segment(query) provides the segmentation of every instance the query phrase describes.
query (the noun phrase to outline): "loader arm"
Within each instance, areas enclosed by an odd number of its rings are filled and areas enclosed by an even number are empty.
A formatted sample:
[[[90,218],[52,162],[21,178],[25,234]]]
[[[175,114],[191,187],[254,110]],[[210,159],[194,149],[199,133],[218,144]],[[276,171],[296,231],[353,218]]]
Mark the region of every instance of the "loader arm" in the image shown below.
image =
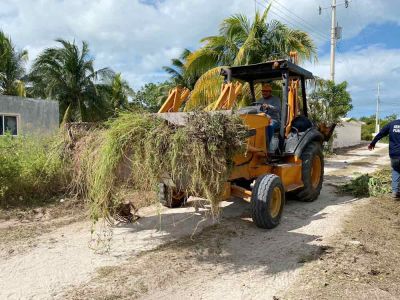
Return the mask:
[[[241,92],[242,88],[242,84],[238,82],[231,82],[227,83],[223,83],[221,89],[221,93],[217,101],[212,103],[205,108],[205,111],[226,110],[232,109],[237,99],[237,97]]]
[[[190,90],[186,88],[176,87],[169,91],[168,99],[167,97],[167,99],[161,107],[158,112],[159,113],[174,112],[178,112],[180,107],[184,101],[188,98],[190,94]]]

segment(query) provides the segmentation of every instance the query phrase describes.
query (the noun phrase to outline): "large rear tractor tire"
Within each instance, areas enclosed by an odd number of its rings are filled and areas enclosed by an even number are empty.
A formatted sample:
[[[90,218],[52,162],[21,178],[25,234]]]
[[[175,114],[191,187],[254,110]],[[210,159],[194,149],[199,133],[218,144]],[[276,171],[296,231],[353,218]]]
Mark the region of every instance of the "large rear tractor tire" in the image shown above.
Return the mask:
[[[266,174],[258,177],[252,191],[251,204],[252,218],[257,227],[267,229],[271,229],[277,226],[280,222],[285,202],[285,192],[281,181],[279,177],[273,174]]]
[[[159,192],[159,200],[161,204],[169,208],[175,208],[182,207],[186,203],[188,198],[186,193],[182,191],[178,191],[175,189],[166,185],[167,184],[160,183]]]
[[[296,190],[295,198],[300,201],[307,202],[311,202],[317,199],[319,195],[322,188],[324,172],[324,160],[321,143],[316,142],[310,142],[305,148],[301,156],[302,162],[302,179],[304,187],[297,191]]]

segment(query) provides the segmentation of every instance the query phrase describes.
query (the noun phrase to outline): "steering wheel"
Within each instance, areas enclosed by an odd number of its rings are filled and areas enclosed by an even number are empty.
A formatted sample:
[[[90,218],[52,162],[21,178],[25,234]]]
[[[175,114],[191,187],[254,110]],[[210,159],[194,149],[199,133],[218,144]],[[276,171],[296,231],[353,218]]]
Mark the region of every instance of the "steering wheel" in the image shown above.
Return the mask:
[[[261,112],[265,112],[265,109],[261,103],[256,102],[252,102],[251,105],[252,106],[256,106],[259,111]]]

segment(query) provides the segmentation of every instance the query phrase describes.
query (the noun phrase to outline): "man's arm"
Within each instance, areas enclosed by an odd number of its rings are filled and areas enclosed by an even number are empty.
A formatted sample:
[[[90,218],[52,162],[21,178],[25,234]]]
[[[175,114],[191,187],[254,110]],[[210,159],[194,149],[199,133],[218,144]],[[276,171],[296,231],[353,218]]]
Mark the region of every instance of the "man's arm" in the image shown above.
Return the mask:
[[[375,137],[370,144],[369,143],[368,149],[371,150],[375,148],[375,144],[381,139],[389,134],[390,128],[391,123],[389,123],[380,130],[380,131]]]
[[[268,109],[275,112],[280,112],[281,110],[281,102],[279,98],[275,97],[274,97],[273,101],[270,101],[269,105],[268,103]]]

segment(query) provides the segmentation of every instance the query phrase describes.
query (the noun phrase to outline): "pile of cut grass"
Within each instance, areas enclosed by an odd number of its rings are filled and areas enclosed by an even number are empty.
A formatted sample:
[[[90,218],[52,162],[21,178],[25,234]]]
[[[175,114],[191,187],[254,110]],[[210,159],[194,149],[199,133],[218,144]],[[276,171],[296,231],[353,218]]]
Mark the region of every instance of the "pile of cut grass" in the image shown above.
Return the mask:
[[[85,169],[80,178],[86,182],[87,195],[90,205],[90,214],[94,222],[101,218],[108,220],[113,218],[124,200],[124,190],[139,191],[148,204],[155,203],[161,179],[169,176],[180,191],[184,191],[189,195],[205,198],[210,202],[212,215],[217,214],[220,200],[224,189],[224,184],[229,177],[234,155],[245,151],[246,130],[239,116],[216,113],[210,114],[202,112],[188,114],[185,126],[175,125],[152,114],[125,112],[106,124],[106,129],[97,132],[88,144],[87,149],[81,152],[84,156],[81,160],[81,164]]]
[[[375,197],[391,193],[391,171],[388,169],[384,169],[378,171],[371,174],[364,174],[357,177],[353,179],[348,183],[344,185],[340,188],[342,192],[349,193],[357,197]]]

